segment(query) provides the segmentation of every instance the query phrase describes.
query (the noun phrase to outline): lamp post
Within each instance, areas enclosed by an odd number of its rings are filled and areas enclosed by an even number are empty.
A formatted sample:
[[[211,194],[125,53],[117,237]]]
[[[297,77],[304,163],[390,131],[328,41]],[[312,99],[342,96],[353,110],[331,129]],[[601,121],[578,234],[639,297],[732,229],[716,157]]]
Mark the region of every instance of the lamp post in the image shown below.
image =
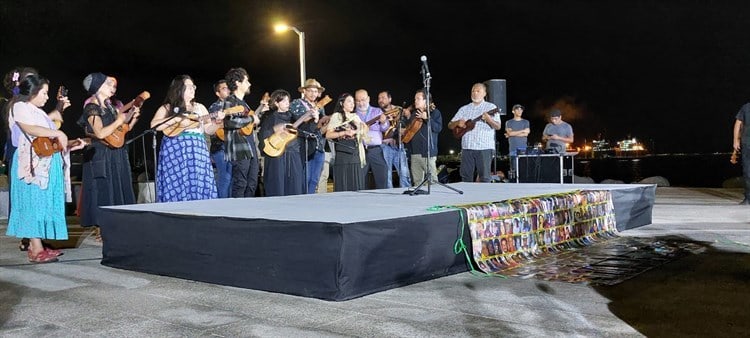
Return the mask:
[[[298,36],[299,44],[299,51],[300,73],[300,85],[304,87],[304,82],[306,78],[305,71],[305,33],[301,31],[297,28],[293,26],[289,26],[285,24],[281,23],[274,26],[275,31],[278,33],[284,32],[289,30],[293,30]]]

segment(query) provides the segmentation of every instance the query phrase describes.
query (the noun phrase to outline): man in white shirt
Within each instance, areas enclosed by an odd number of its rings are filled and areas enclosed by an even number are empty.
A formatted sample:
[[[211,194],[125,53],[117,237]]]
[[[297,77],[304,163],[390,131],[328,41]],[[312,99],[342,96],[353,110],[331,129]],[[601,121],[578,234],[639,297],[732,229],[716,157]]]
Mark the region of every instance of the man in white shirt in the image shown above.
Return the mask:
[[[460,171],[462,182],[475,182],[475,172],[481,182],[491,182],[490,168],[495,146],[495,132],[502,128],[499,112],[496,105],[485,101],[486,94],[486,86],[482,83],[476,83],[472,86],[471,95],[472,102],[461,107],[449,123],[448,128],[452,130],[458,128],[463,129],[475,125],[472,129],[467,131],[463,136],[461,141],[462,145]]]

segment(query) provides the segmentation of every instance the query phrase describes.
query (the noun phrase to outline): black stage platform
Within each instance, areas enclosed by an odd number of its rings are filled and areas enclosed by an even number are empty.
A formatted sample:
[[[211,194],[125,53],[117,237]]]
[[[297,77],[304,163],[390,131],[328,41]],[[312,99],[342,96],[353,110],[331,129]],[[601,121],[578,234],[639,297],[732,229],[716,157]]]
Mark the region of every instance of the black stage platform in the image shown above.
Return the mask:
[[[144,204],[103,208],[101,231],[104,239],[102,264],[112,267],[225,285],[340,301],[468,270],[464,255],[455,255],[453,249],[460,232],[458,211],[454,209],[427,210],[432,207],[487,202],[579,190],[611,190],[614,202],[618,229],[623,230],[649,224],[656,191],[653,185],[496,184],[457,183],[450,185],[465,192],[462,196],[440,186],[433,186],[430,195],[403,196],[403,189],[394,189],[264,198],[226,199],[172,203]],[[463,235],[466,243],[472,243],[467,230]]]

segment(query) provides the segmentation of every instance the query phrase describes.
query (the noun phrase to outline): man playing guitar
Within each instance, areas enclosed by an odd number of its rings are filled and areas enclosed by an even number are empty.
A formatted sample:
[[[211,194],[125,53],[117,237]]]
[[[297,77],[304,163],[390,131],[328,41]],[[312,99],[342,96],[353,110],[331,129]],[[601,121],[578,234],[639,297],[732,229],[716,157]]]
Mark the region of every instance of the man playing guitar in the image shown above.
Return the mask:
[[[254,197],[256,192],[260,167],[254,129],[250,135],[246,136],[239,132],[243,127],[247,127],[252,124],[256,126],[260,123],[260,119],[253,114],[248,104],[243,100],[245,95],[249,94],[251,85],[247,71],[243,68],[231,68],[224,77],[232,94],[226,98],[227,108],[243,106],[248,115],[227,115],[224,119],[225,141],[225,155],[232,165],[232,183],[231,196],[236,198],[243,197]]]
[[[298,129],[302,132],[300,138],[307,142],[306,149],[304,142],[300,146],[300,153],[302,157],[302,163],[306,169],[305,178],[305,190],[307,194],[312,194],[316,191],[325,159],[325,155],[324,150],[326,141],[317,125],[319,119],[326,115],[323,108],[316,108],[316,102],[325,89],[316,79],[310,78],[305,81],[304,85],[297,89],[304,97],[292,100],[289,110],[292,114],[292,120],[295,121],[300,118],[309,111],[317,111],[310,120],[301,124]]]
[[[485,101],[486,94],[486,86],[482,83],[475,83],[471,90],[471,102],[461,107],[448,124],[448,128],[452,130],[457,127],[465,128],[468,120],[480,118],[480,122],[476,123],[475,127],[464,134],[461,140],[462,146],[460,171],[462,182],[475,182],[475,169],[480,182],[491,182],[490,170],[493,151],[495,151],[494,138],[495,131],[503,128],[498,114],[491,115],[487,113],[497,108],[495,104]]]

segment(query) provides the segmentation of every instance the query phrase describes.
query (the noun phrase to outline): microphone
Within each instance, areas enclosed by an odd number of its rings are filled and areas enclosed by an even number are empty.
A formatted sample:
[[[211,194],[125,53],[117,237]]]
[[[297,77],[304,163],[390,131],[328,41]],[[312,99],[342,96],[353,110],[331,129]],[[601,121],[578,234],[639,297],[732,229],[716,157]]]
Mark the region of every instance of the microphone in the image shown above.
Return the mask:
[[[427,57],[424,55],[423,54],[420,58],[421,61],[423,66],[423,70],[425,74],[426,77],[431,77],[427,62]]]

